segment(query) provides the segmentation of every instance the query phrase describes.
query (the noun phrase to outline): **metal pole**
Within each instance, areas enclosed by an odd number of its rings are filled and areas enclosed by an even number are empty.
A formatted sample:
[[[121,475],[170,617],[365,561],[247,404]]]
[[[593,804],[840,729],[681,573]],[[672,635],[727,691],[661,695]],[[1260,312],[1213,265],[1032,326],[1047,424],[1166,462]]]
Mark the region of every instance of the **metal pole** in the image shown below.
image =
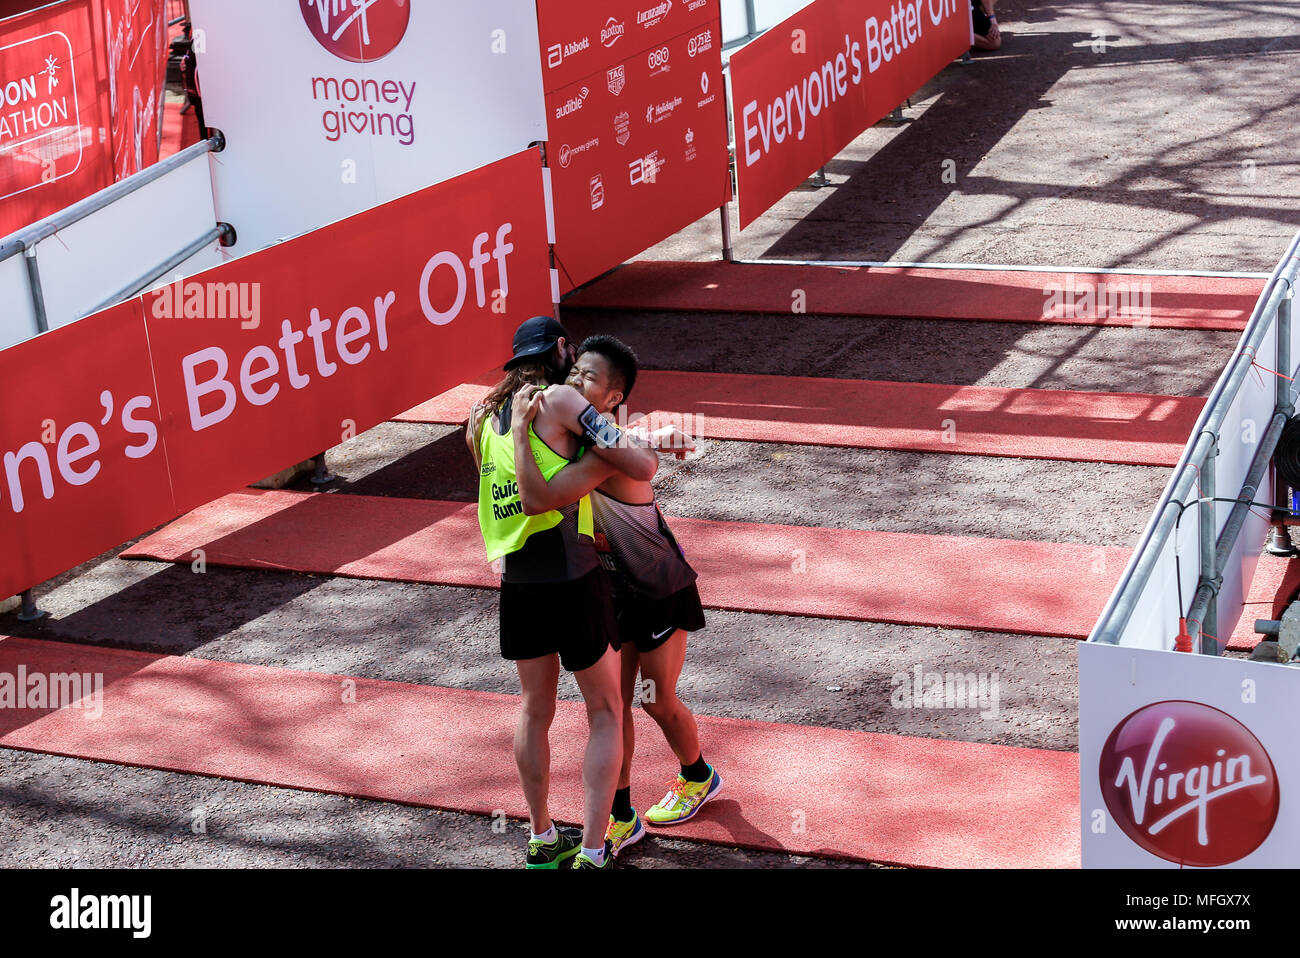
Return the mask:
[[[315,457],[315,463],[314,472],[310,482],[314,485],[319,486],[326,485],[334,481],[337,477],[329,472],[326,461],[326,453],[322,452]]]
[[[35,603],[32,591],[29,589],[21,593],[21,609],[18,615],[19,622],[33,622],[45,617],[48,613],[38,609]]]
[[[1279,303],[1277,313],[1277,346],[1276,369],[1279,374],[1276,380],[1276,411],[1289,418],[1295,411],[1291,400],[1291,381],[1283,377],[1291,374],[1290,342],[1291,334],[1291,312],[1292,300],[1289,295]],[[1278,473],[1274,476],[1274,502],[1285,510],[1274,513],[1266,549],[1271,555],[1282,557],[1295,556],[1296,551],[1284,519],[1289,515],[1288,486]]]
[[[34,245],[23,250],[29,283],[29,289],[34,311],[38,334],[44,333],[49,330],[48,318],[39,271],[37,260],[37,249]]]
[[[747,35],[751,37],[757,35],[758,31],[757,19],[754,0],[745,0],[746,13],[747,19]]]
[[[724,261],[733,264],[736,260],[733,245],[731,224],[729,214],[729,204],[724,204],[720,209]]]
[[[1279,413],[1275,413],[1257,448],[1245,481],[1218,540],[1213,561],[1216,569],[1223,569],[1229,560],[1238,537],[1252,506],[1252,501],[1268,467],[1287,418]],[[1201,623],[1217,626],[1214,618],[1217,614],[1217,594],[1222,580],[1203,580],[1198,587],[1193,603],[1187,614],[1189,630],[1203,631]],[[1202,637],[1201,650],[1203,654],[1220,654],[1220,645]]]
[[[1215,468],[1218,451],[1217,436],[1201,469],[1201,495],[1203,499],[1199,508],[1200,522],[1199,536],[1201,559],[1201,583],[1217,583],[1218,573],[1216,558],[1217,530],[1217,503],[1213,501],[1216,494]],[[1213,640],[1205,637],[1206,626],[1210,628],[1212,636],[1218,636],[1216,584],[1203,618],[1199,619],[1201,636],[1200,651],[1204,654],[1214,654],[1214,650],[1206,650],[1207,641],[1213,645]]]

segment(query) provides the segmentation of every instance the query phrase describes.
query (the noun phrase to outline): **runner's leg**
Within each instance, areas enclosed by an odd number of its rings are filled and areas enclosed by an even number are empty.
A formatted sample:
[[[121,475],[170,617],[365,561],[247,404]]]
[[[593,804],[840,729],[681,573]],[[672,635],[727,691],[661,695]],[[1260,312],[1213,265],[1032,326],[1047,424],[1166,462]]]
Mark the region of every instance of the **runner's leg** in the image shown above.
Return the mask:
[[[640,667],[642,679],[652,682],[642,703],[642,707],[660,727],[681,764],[685,766],[694,763],[701,755],[698,727],[694,715],[677,697],[676,686],[683,666],[689,632],[679,629],[662,645],[653,651],[640,654]]]
[[[628,642],[623,645],[621,652],[622,680],[621,686],[623,706],[623,756],[618,785],[619,790],[630,787],[630,772],[635,749],[635,733],[633,725],[632,709],[636,691],[637,677],[639,666],[639,655],[634,643]]]
[[[589,725],[589,737],[583,769],[583,777],[585,794],[583,847],[594,850],[603,846],[622,759],[622,725],[623,709],[620,691],[620,662],[618,653],[610,646],[595,665],[574,673],[586,705]]]
[[[516,661],[522,692],[522,704],[514,738],[514,753],[522,787],[529,809],[532,832],[536,835],[544,834],[551,826],[548,801],[550,764],[549,731],[555,712],[560,663],[558,654]]]

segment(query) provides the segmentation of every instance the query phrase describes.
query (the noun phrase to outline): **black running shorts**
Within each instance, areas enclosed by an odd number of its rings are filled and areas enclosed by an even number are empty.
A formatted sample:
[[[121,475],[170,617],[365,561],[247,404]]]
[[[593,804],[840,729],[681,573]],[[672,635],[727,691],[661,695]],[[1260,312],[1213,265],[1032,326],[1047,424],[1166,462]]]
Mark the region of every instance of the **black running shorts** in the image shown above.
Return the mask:
[[[973,30],[976,35],[987,38],[991,31],[992,21],[984,11],[982,6],[979,0],[972,0],[972,14]]]
[[[704,629],[705,621],[701,600],[696,583],[690,585],[660,600],[653,600],[627,589],[619,589],[615,598],[618,632],[616,648],[631,642],[640,653],[649,653],[660,647],[679,629],[692,632]]]
[[[502,583],[500,601],[500,644],[502,657],[512,661],[530,659],[558,653],[564,669],[571,672],[582,671],[596,664],[611,645],[617,642],[617,630],[611,585],[604,570],[599,567],[578,579],[546,583]]]

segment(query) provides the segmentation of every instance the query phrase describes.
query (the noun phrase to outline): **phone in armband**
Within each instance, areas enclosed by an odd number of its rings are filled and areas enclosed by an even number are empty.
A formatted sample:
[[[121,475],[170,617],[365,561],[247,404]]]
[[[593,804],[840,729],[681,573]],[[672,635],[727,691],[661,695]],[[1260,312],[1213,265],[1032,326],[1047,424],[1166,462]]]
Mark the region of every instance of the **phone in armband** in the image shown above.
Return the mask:
[[[617,446],[620,438],[620,431],[617,426],[597,411],[594,406],[589,405],[579,417],[579,423],[583,430],[585,436],[595,445],[602,448],[611,448]]]

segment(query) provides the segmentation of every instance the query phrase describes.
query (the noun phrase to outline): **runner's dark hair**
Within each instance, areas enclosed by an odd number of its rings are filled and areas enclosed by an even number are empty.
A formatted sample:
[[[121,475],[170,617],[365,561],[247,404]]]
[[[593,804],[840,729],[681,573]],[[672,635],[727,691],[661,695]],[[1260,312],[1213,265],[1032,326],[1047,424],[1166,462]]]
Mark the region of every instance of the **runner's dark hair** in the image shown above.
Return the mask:
[[[638,359],[633,350],[619,339],[608,335],[594,335],[584,340],[578,350],[579,357],[584,353],[593,352],[607,359],[622,383],[623,400],[625,403],[636,381],[639,365]]]

